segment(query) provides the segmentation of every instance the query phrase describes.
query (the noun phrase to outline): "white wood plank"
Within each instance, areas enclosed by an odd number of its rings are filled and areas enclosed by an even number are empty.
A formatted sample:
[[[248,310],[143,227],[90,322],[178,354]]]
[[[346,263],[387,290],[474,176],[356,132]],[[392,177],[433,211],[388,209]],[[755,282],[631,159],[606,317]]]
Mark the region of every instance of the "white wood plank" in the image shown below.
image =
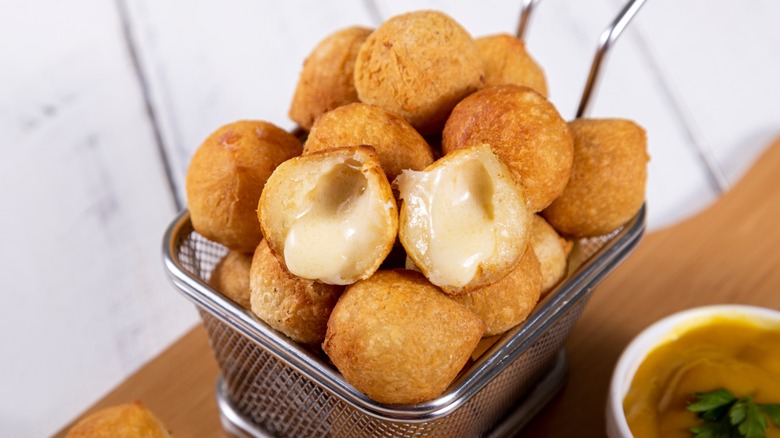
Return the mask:
[[[170,343],[197,320],[194,309],[173,290],[164,277],[160,253],[162,232],[175,213],[137,82],[123,41],[119,19],[113,2],[90,1],[66,2],[40,0],[0,5],[0,60],[0,203],[5,207],[0,218],[1,263],[6,301],[0,308],[0,344],[3,352],[0,381],[0,436],[49,436]]]
[[[736,2],[724,0],[697,0],[683,2],[663,1],[647,2],[638,25],[649,52],[657,61],[680,102],[690,116],[694,131],[704,145],[710,149],[732,183],[738,180],[760,153],[780,131],[780,88],[777,84],[780,77],[780,27],[776,24],[780,13],[780,2],[768,0],[745,2]]]
[[[208,134],[223,124],[242,119],[263,119],[289,130],[295,125],[286,116],[303,61],[320,39],[341,28],[354,25],[373,26],[370,11],[362,0],[342,0],[325,3],[312,1],[296,2],[233,0],[222,2],[192,1],[183,9],[179,3],[143,0],[127,2],[134,27],[133,35],[138,45],[144,70],[148,76],[155,106],[159,112],[165,146],[169,152],[180,197],[184,200],[183,181],[192,154]]]

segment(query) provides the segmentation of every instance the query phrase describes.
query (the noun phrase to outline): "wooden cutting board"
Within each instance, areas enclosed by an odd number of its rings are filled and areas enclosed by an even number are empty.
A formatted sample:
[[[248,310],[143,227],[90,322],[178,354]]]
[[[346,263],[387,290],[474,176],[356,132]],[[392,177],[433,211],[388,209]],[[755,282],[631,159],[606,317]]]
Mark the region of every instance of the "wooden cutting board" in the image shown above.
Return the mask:
[[[523,432],[523,436],[536,437],[603,436],[605,429],[604,411],[611,372],[622,350],[634,336],[646,326],[664,316],[686,308],[708,304],[737,303],[758,305],[780,309],[780,138],[764,154],[740,182],[713,205],[696,216],[673,227],[647,235],[633,254],[598,287],[567,343],[569,358],[569,378],[565,387]],[[205,332],[198,326],[86,411],[84,415],[106,407],[139,399],[156,413],[177,437],[227,437],[221,429],[214,396],[214,387],[218,369],[212,357]],[[64,436],[69,424],[56,436]]]

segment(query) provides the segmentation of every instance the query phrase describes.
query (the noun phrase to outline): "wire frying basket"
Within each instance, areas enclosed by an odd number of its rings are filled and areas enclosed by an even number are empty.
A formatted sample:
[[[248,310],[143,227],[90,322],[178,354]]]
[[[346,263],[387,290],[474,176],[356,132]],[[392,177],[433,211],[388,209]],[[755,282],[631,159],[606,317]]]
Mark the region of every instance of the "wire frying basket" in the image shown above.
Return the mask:
[[[164,265],[173,285],[197,306],[221,372],[216,391],[224,427],[238,436],[426,437],[485,436],[508,436],[531,417],[559,387],[565,372],[565,357],[562,347],[595,288],[637,245],[645,229],[645,206],[619,230],[609,235],[576,241],[569,258],[569,271],[566,278],[537,305],[526,321],[504,334],[483,352],[473,358],[443,395],[428,402],[410,405],[384,405],[370,399],[348,384],[320,350],[295,343],[210,287],[207,282],[214,267],[227,252],[226,248],[203,237],[194,231],[187,211],[182,212],[169,226],[164,237]],[[577,116],[583,115],[604,54],[644,0],[632,0],[603,34]],[[530,5],[524,15],[527,24]],[[526,0],[527,6],[539,0]]]

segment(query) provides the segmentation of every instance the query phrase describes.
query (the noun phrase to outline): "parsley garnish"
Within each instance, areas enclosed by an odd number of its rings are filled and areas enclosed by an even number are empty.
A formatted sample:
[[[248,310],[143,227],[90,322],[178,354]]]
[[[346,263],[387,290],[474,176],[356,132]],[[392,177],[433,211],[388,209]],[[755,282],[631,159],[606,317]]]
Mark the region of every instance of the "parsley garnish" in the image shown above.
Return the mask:
[[[756,438],[764,438],[768,423],[765,415],[769,417],[776,427],[780,427],[780,404],[756,404],[750,395],[739,398],[724,388],[709,392],[695,394],[697,401],[688,405],[688,410],[696,413],[705,423],[690,429],[695,438],[728,438],[733,437]]]

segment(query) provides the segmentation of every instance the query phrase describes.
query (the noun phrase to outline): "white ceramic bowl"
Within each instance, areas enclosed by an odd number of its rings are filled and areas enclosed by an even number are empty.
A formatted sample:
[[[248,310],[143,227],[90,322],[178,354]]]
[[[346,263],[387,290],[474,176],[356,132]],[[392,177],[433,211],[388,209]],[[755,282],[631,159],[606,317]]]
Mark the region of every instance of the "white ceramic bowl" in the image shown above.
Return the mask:
[[[718,315],[743,317],[773,326],[780,324],[780,311],[761,307],[742,305],[714,305],[694,308],[676,313],[662,319],[648,327],[637,336],[626,348],[618,361],[612,376],[606,409],[607,436],[611,438],[632,438],[623,410],[623,400],[638,368],[648,354],[658,346],[689,329],[696,327]]]

